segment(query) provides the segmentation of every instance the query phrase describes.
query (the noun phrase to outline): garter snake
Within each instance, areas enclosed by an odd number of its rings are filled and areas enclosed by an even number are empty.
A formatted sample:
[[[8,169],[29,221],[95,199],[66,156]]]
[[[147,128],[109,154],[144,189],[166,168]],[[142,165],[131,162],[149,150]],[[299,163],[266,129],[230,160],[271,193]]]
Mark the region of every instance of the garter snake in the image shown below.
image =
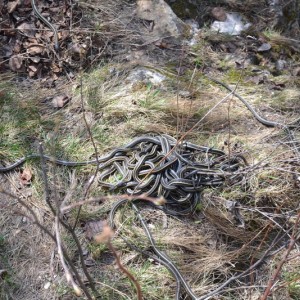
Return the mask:
[[[200,201],[200,194],[205,187],[213,187],[220,186],[227,179],[233,181],[236,177],[235,173],[245,164],[243,160],[238,160],[233,157],[227,157],[223,151],[202,146],[198,146],[189,142],[178,143],[176,139],[164,134],[155,136],[142,136],[137,138],[120,148],[116,148],[108,154],[97,159],[90,160],[79,162],[62,160],[46,155],[41,156],[47,161],[56,164],[71,167],[82,166],[92,164],[98,164],[98,185],[111,191],[122,191],[134,196],[141,194],[145,194],[152,197],[166,197],[166,202],[164,209],[171,214],[187,214],[192,212]],[[33,154],[28,156],[23,157],[12,164],[7,166],[0,166],[0,172],[8,172],[19,166],[29,159],[37,159],[42,157],[37,154]]]
[[[121,148],[117,148],[107,155],[103,157],[96,159],[89,160],[80,162],[61,160],[62,159],[57,159],[48,155],[43,155],[43,157],[46,161],[59,165],[67,166],[72,167],[81,166],[100,163],[104,163],[109,160],[120,154],[124,154],[128,151],[132,151],[132,149]],[[0,172],[2,173],[11,171],[16,168],[20,166],[25,162],[28,160],[33,159],[40,159],[42,155],[38,154],[33,154],[22,157],[18,160],[12,164],[7,166],[0,166]]]
[[[36,5],[35,0],[31,0],[31,2],[32,8],[37,17],[53,31],[54,37],[54,49],[57,51],[59,51],[59,47],[58,34],[57,29],[44,17],[42,15],[39,11]]]
[[[294,153],[299,157],[300,153],[299,152],[299,143],[295,140],[294,133],[292,130],[300,126],[298,125],[299,119],[292,123],[288,124],[284,124],[277,122],[268,120],[260,116],[250,104],[250,103],[237,93],[231,88],[226,84],[218,80],[206,75],[207,78],[217,84],[222,86],[229,91],[243,103],[256,119],[258,121],[262,124],[268,127],[271,127],[283,129],[283,130],[287,135],[293,148]]]
[[[139,210],[134,202],[141,201],[144,200],[138,198],[130,203],[133,209],[138,217],[141,224],[148,240],[149,240],[152,249],[156,256],[151,255],[148,251],[145,251],[137,247],[130,242],[125,238],[121,236],[121,237],[129,246],[135,250],[160,262],[172,273],[176,280],[177,286],[175,299],[180,300],[180,294],[181,286],[183,286],[186,291],[190,296],[194,300],[198,299],[178,269],[168,256],[158,248],[152,235],[146,223],[141,215]],[[122,199],[114,203],[112,208],[109,214],[109,221],[111,228],[115,229],[114,217],[116,212],[119,207],[130,202],[126,199]]]

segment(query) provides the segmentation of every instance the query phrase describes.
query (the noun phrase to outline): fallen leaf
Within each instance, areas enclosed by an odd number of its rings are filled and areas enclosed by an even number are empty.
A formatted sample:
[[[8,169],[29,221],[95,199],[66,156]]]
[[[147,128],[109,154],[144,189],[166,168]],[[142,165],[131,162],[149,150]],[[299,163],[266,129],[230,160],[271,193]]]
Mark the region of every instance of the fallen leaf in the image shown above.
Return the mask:
[[[91,267],[95,265],[96,264],[94,259],[92,258],[88,258],[84,260],[84,262],[87,267]]]
[[[36,72],[37,71],[37,67],[33,65],[31,65],[28,67],[31,71]]]
[[[34,65],[29,65],[28,68],[29,75],[30,77],[34,77],[37,73],[38,72],[38,68]]]
[[[9,60],[9,66],[11,70],[15,72],[20,71],[22,67],[22,63],[23,61],[22,57],[15,55],[16,56],[12,56]]]
[[[23,43],[19,40],[16,40],[14,45],[13,46],[13,50],[14,54],[17,54],[21,52],[22,44]]]
[[[29,185],[31,182],[32,177],[32,173],[30,169],[29,168],[25,168],[20,174],[20,180],[23,185]]]
[[[43,32],[43,33],[42,37],[46,40],[51,41],[51,40],[54,35],[52,31],[47,31]]]
[[[5,30],[5,35],[8,36],[14,36],[16,35],[16,31],[14,25],[9,19],[3,19],[2,17],[1,22],[1,30]],[[0,3],[0,12],[1,10],[1,1]]]
[[[103,220],[98,220],[96,221],[90,221],[86,223],[84,229],[85,227],[85,234],[87,238],[87,239],[91,240],[92,239],[98,234],[100,234],[103,230],[104,225],[105,227],[106,222]]]
[[[55,86],[54,80],[52,78],[48,77],[49,78],[44,78],[42,82],[43,82],[43,86],[47,88],[51,88]]]
[[[273,81],[269,82],[271,83],[270,89],[277,90],[281,91],[282,90],[286,87],[286,84],[284,83],[277,83]]]
[[[108,243],[106,242],[110,241],[114,234],[114,232],[111,228],[111,227],[106,224],[105,223],[103,229],[101,233],[94,236],[94,240],[95,242],[100,244],[101,243]]]
[[[51,284],[51,282],[47,282],[44,286],[44,289],[47,290],[50,288]]]
[[[37,74],[35,72],[31,71],[29,71],[28,74],[30,78],[32,78]]]
[[[55,73],[57,73],[61,72],[61,67],[60,69],[59,65],[53,63],[51,66],[51,70]]]
[[[57,108],[61,108],[71,99],[66,95],[65,94],[56,96],[52,99],[52,103],[53,107]]]
[[[34,37],[35,35],[36,28],[35,27],[33,24],[25,22],[21,23],[17,28],[19,30],[25,35],[28,37]]]
[[[51,77],[52,80],[55,81],[58,79],[58,75],[54,73],[53,73]]]
[[[7,5],[7,9],[9,14],[10,14],[14,11],[15,11],[16,8],[19,2],[18,0],[16,1],[8,2]]]
[[[158,41],[154,43],[154,45],[162,49],[166,49],[170,48],[170,45],[163,41]]]
[[[27,48],[27,53],[32,54],[30,55],[34,55],[42,53],[45,49],[45,47],[41,45],[31,44],[33,45],[29,45]]]

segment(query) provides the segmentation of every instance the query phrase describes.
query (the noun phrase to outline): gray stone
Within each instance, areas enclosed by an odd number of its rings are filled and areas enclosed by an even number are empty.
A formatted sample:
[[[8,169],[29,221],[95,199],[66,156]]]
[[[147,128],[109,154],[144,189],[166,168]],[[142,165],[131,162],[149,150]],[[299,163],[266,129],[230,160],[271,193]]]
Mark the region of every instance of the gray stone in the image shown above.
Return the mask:
[[[154,38],[161,39],[159,38],[173,37],[178,38],[184,35],[188,28],[186,24],[176,16],[170,7],[165,1],[161,0],[138,0],[137,5],[136,16],[141,19],[151,23],[151,30],[149,30],[149,35]]]

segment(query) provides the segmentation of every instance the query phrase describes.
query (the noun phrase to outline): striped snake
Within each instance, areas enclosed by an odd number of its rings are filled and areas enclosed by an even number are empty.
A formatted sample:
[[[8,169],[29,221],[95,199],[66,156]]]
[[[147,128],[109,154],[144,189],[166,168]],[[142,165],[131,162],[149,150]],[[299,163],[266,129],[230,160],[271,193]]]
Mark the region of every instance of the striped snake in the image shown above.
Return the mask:
[[[237,171],[243,166],[245,166],[245,159],[241,156],[229,157],[222,151],[206,147],[196,145],[192,143],[183,141],[179,143],[176,139],[168,135],[163,134],[155,136],[142,136],[135,139],[123,147],[114,149],[113,151],[106,155],[97,159],[80,162],[68,161],[57,159],[43,154],[44,159],[55,164],[73,167],[99,163],[98,182],[100,186],[111,191],[120,191],[125,192],[130,195],[136,195],[145,194],[152,197],[163,197],[167,202],[164,208],[169,214],[187,214],[195,209],[200,200],[200,193],[206,187],[216,187],[222,185],[226,179],[231,182],[239,180],[240,176]],[[11,165],[0,167],[0,172],[8,172],[21,165],[28,159],[37,159],[42,157],[36,153],[28,156],[23,157]]]
[[[39,11],[36,5],[35,0],[31,0],[31,2],[32,8],[37,17],[44,23],[53,31],[54,37],[54,49],[57,51],[59,51],[59,46],[58,33],[56,28],[45,18],[42,15]]]

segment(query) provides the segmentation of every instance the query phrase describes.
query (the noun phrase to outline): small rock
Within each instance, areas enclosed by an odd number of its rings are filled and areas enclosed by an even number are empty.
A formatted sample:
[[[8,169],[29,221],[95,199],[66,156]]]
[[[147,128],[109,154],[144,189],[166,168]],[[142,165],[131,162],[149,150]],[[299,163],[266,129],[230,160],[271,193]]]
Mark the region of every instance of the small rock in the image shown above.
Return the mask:
[[[47,282],[44,286],[45,291],[46,290],[50,288],[51,284],[51,282]]]
[[[296,67],[292,72],[292,75],[295,76],[300,76],[300,67]]]
[[[259,52],[265,52],[270,50],[271,49],[271,45],[268,43],[264,43],[256,50]]]
[[[178,95],[184,98],[191,98],[191,96],[192,96],[190,92],[185,90],[180,90],[178,93]]]
[[[286,66],[287,62],[284,60],[279,59],[279,61],[278,59],[275,63],[275,69],[278,71],[282,71]]]

